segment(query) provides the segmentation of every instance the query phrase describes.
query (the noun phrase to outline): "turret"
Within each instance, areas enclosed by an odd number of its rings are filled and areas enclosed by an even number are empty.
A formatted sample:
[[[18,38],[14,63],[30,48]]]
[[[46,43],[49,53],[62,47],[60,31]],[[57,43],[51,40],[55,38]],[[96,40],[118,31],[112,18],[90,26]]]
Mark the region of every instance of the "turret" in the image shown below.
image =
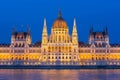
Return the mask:
[[[108,27],[106,25],[105,34],[108,35]]]
[[[15,39],[15,30],[13,26],[12,31],[11,42],[11,44],[14,43]]]
[[[18,32],[14,30],[14,27],[12,30],[11,43],[11,47],[29,47],[29,46],[32,42],[31,36],[30,33],[30,29],[26,29],[28,30],[25,32]]]
[[[32,41],[30,34],[30,28],[28,26],[27,31],[27,36],[26,40],[29,45],[30,43],[31,45]]]
[[[90,29],[90,33],[92,36],[93,31],[93,27],[91,27]]]
[[[44,23],[42,36],[42,46],[47,45],[48,41],[48,36],[46,23],[46,19],[44,19]]]
[[[76,25],[76,19],[74,19],[74,22],[72,35],[72,42],[74,45],[78,45],[78,37]]]
[[[73,54],[76,54],[74,55],[72,56],[77,58],[76,59],[72,60],[76,62],[78,59],[78,37],[76,25],[76,19],[74,17],[74,22],[72,35],[72,42],[73,46],[72,44],[72,50]]]
[[[89,44],[92,44],[93,38],[93,27],[90,28],[89,37]]]
[[[109,41],[108,30],[107,26],[106,25],[105,34],[105,40],[107,45],[109,45]]]
[[[90,30],[89,43],[91,46],[93,44],[97,47],[109,47],[109,41],[108,30],[106,26],[106,29],[103,31],[94,32],[92,28]]]

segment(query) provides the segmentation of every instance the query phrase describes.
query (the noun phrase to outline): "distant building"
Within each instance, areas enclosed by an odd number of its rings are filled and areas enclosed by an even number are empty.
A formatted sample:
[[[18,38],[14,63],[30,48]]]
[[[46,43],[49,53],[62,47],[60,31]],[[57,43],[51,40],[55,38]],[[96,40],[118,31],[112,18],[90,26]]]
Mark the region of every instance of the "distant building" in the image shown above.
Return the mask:
[[[47,28],[46,19],[44,19],[44,23],[42,37],[42,42],[38,42],[34,44],[32,44],[32,38],[30,34],[30,30],[29,29],[25,32],[16,32],[13,28],[11,39],[11,44],[0,44],[0,65],[120,65],[120,45],[118,44],[110,44],[109,41],[108,29],[107,28],[103,31],[99,32],[94,32],[92,27],[90,30],[88,44],[86,44],[82,42],[78,42],[78,35],[77,31],[76,18],[75,20],[74,18],[72,35],[69,34],[69,30],[68,26],[66,22],[63,18],[61,14],[61,12],[59,12],[58,17],[53,24],[50,35],[48,35]]]

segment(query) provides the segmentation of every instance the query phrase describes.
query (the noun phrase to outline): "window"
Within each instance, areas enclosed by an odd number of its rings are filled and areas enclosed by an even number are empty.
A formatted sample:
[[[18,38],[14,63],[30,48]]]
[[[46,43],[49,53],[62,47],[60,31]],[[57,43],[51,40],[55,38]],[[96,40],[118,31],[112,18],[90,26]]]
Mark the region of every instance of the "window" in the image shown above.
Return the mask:
[[[76,49],[74,49],[74,52],[76,52]]]
[[[45,52],[46,52],[45,48],[44,51]]]
[[[47,58],[50,59],[50,57]]]
[[[54,57],[51,58],[54,59]]]
[[[68,57],[65,58],[68,59]]]
[[[73,58],[76,59],[76,57]]]
[[[46,57],[43,58],[46,59]]]

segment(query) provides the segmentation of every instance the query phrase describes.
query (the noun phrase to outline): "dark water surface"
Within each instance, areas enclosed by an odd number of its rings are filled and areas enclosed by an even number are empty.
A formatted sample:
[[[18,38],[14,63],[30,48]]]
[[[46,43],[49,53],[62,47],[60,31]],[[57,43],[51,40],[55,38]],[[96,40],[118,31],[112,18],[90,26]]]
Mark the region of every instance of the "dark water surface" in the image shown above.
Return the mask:
[[[0,80],[120,80],[120,70],[118,69],[114,70],[116,69],[112,70],[111,69],[109,70],[104,70],[104,69],[99,70],[95,69],[97,70],[92,69],[92,70],[87,69],[85,70],[86,69],[81,70],[83,69],[79,70],[43,70],[37,69],[33,70],[29,69],[31,70],[17,69],[18,70],[12,69],[1,69],[0,72]]]

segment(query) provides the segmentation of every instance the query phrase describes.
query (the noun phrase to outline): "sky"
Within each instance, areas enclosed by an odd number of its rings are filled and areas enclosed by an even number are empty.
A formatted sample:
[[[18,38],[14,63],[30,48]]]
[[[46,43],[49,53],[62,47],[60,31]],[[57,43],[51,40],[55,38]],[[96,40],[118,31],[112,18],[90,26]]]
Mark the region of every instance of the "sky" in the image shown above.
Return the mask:
[[[73,26],[73,21],[75,16],[77,23],[77,27],[79,39],[79,41],[84,41],[82,42],[88,43],[89,31],[90,27],[93,26],[95,31],[102,31],[106,26],[107,24],[109,32],[110,43],[120,43],[120,0],[0,0],[0,43],[10,43],[11,39],[12,28],[14,25],[15,30],[18,31],[26,31],[28,24],[31,30],[32,42],[34,43],[40,41],[41,41],[43,25],[44,18],[46,18],[47,22],[47,26],[49,35],[53,24],[56,19],[58,16],[58,10],[60,9],[62,13],[62,15],[65,21],[67,22],[69,29],[70,34],[71,34]]]

